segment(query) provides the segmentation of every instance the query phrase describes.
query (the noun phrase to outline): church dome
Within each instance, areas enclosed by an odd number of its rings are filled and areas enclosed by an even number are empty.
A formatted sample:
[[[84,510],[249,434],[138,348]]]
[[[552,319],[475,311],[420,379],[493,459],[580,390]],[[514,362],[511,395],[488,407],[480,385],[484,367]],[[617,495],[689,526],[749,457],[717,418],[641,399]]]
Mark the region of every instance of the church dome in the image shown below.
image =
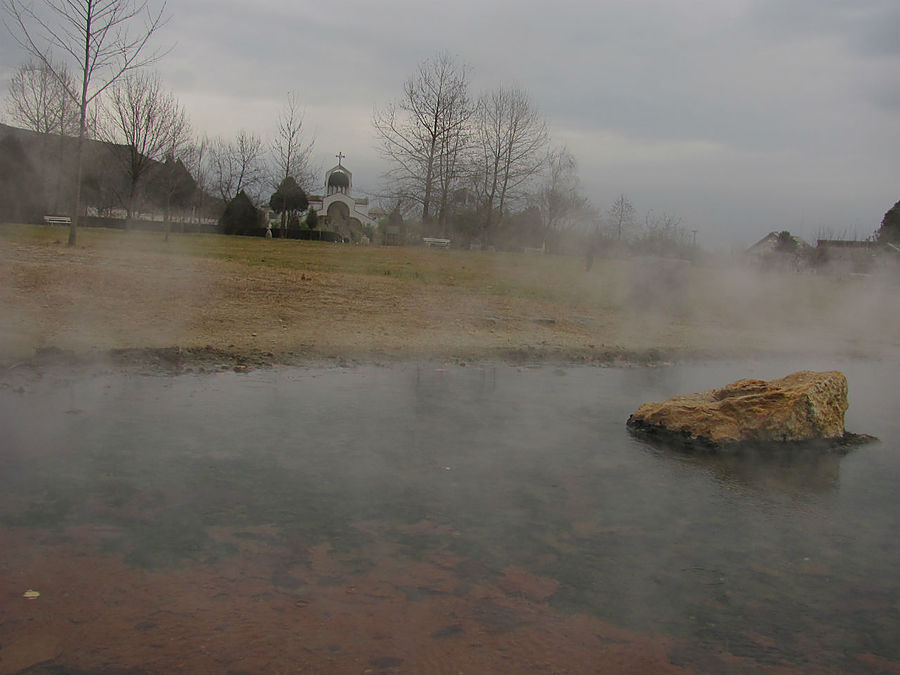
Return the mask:
[[[328,179],[327,187],[346,188],[350,187],[350,181],[348,175],[342,171],[336,170],[331,173]]]

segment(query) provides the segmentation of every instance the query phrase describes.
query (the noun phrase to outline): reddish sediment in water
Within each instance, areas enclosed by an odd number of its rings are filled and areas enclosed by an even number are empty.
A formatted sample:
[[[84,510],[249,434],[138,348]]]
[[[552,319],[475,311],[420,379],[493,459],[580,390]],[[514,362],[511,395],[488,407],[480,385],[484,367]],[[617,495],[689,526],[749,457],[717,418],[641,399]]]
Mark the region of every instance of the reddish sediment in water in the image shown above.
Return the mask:
[[[213,537],[236,547],[238,552],[212,563],[184,563],[173,569],[149,570],[128,566],[120,554],[98,554],[105,538],[116,534],[101,528],[79,527],[64,532],[4,530],[0,558],[0,673],[35,672],[100,673],[172,673],[176,672],[449,673],[593,672],[665,673],[753,666],[754,660],[690,647],[668,636],[646,635],[614,626],[590,615],[561,613],[548,604],[559,583],[513,566],[493,574],[477,562],[440,550],[429,551],[420,561],[387,554],[358,572],[351,557],[336,554],[327,543],[309,547],[302,541],[281,541],[273,528],[215,529]],[[31,601],[22,596],[27,589],[39,590],[40,597]]]

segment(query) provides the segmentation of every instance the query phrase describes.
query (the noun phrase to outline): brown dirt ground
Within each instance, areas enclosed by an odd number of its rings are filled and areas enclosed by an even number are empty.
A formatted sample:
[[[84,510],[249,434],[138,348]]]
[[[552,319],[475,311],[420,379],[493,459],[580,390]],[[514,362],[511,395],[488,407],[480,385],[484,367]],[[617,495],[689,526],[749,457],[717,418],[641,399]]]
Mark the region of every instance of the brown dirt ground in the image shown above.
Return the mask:
[[[45,360],[53,356],[91,358],[111,353],[120,360],[158,359],[163,363],[222,361],[257,365],[268,362],[289,363],[323,359],[345,359],[539,357],[608,359],[622,354],[623,349],[596,343],[598,336],[589,328],[561,317],[561,307],[545,302],[497,296],[486,301],[472,298],[464,289],[419,284],[414,281],[383,276],[339,273],[318,273],[193,258],[0,243],[0,300],[4,313],[0,328],[0,362],[18,362],[37,354]]]
[[[827,351],[847,353],[897,351],[896,292],[887,307],[880,301],[859,302],[845,289],[804,281],[802,304],[812,296],[831,296],[832,312],[821,316],[802,306],[799,312],[781,297],[773,316],[765,316],[771,296],[784,294],[775,283],[752,294],[732,280],[700,280],[692,294],[692,310],[678,314],[658,314],[623,304],[603,307],[476,291],[454,283],[424,284],[412,279],[372,274],[319,272],[143,251],[79,248],[0,241],[0,365],[108,360],[174,370],[210,366],[249,367],[334,360],[440,359],[587,362],[603,363],[810,350],[814,344]],[[843,318],[844,308],[859,312],[860,306],[870,310],[866,316]],[[872,331],[873,320],[885,325]]]

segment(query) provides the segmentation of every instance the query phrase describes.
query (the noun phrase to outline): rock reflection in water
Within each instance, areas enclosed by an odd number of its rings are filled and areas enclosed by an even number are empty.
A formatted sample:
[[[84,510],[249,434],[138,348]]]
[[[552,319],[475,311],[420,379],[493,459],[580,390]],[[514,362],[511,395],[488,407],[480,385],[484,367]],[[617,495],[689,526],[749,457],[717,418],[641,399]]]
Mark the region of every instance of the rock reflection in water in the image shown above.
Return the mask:
[[[708,455],[698,458],[695,463],[706,468],[719,480],[731,483],[737,483],[764,492],[778,491],[790,494],[821,493],[830,492],[838,487],[843,453],[831,452],[803,451],[789,452],[769,453],[749,452],[738,455]]]
[[[745,448],[739,451],[734,450],[697,452],[677,446],[673,446],[665,441],[636,435],[640,442],[655,450],[658,457],[680,464],[688,464],[703,470],[722,483],[746,486],[761,493],[782,493],[800,496],[806,494],[827,493],[838,488],[840,481],[840,468],[847,451],[841,448]]]

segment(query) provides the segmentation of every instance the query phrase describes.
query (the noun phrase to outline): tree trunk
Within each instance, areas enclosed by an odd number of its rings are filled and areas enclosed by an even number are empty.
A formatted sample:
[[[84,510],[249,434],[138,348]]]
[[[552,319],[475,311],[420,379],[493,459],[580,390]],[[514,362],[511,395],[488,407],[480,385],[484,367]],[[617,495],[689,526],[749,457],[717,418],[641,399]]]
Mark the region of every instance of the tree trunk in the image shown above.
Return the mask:
[[[86,18],[84,50],[84,58],[82,72],[82,88],[81,92],[79,134],[76,153],[76,178],[74,204],[67,246],[72,247],[76,245],[77,228],[80,220],[81,200],[81,188],[83,169],[83,154],[84,140],[86,133],[86,118],[88,99],[88,89],[91,70],[90,64],[91,60],[92,14],[88,12]]]
[[[81,129],[78,140],[76,154],[76,165],[75,192],[73,210],[67,246],[72,247],[76,246],[77,228],[80,220],[81,200],[81,188],[83,168],[83,152],[85,129],[85,111],[86,105],[83,101],[82,107],[81,120]]]
[[[430,204],[432,197],[432,186],[434,175],[434,150],[435,144],[432,142],[430,154],[427,165],[425,189],[423,201],[423,212],[422,219],[425,224],[431,221]]]

